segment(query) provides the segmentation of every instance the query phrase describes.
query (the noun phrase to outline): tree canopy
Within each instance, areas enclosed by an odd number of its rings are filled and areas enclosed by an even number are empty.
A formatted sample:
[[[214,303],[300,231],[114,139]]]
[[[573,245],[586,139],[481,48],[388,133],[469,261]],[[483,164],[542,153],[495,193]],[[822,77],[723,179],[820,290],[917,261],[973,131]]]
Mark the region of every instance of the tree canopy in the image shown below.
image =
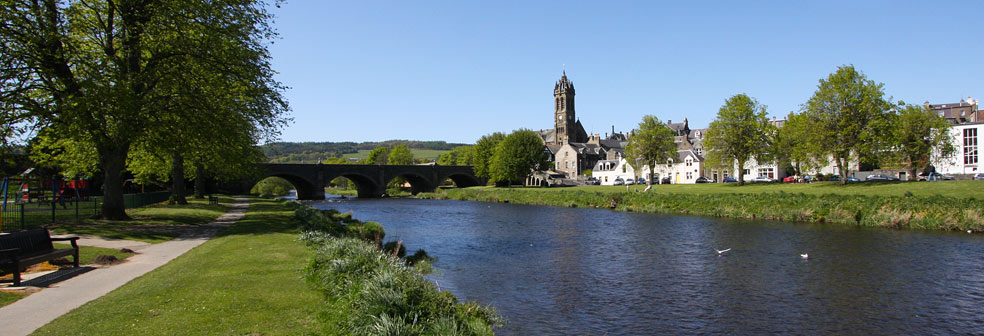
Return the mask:
[[[170,145],[155,139],[170,137],[165,132],[195,124],[189,118],[224,120],[210,114],[228,111],[188,107],[215,98],[228,98],[252,107],[248,109],[231,109],[263,136],[273,136],[286,121],[287,104],[281,97],[284,87],[273,79],[266,43],[275,33],[269,24],[271,19],[266,2],[255,0],[233,0],[220,3],[201,0],[114,1],[5,0],[0,16],[0,41],[6,49],[0,55],[0,84],[2,88],[3,130],[4,138],[28,128],[46,132],[65,147],[83,146],[95,152],[99,168],[104,174],[104,199],[102,216],[109,219],[126,219],[123,201],[123,174],[128,156],[135,144],[143,141],[148,145]],[[182,140],[200,136],[194,132],[181,132]],[[224,125],[218,130],[233,131],[242,124]],[[230,96],[222,97],[216,93],[231,90]]]
[[[738,175],[738,185],[744,185],[744,174],[740,173],[751,159],[756,159],[760,162],[766,161],[772,139],[773,129],[769,123],[766,114],[766,106],[761,104],[755,99],[744,94],[737,94],[727,99],[718,112],[716,119],[711,123],[704,140],[706,151],[705,157],[714,165],[730,168],[737,163]]]
[[[627,162],[637,171],[646,166],[650,167],[649,174],[646,179],[647,184],[651,184],[653,179],[652,176],[653,171],[658,164],[662,164],[676,158],[677,154],[677,148],[674,142],[674,135],[673,131],[656,117],[651,115],[646,115],[639,124],[633,135],[628,139],[628,143],[625,148],[626,158]]]
[[[387,164],[394,165],[410,165],[414,164],[414,157],[412,151],[405,145],[398,145],[389,152]]]
[[[936,114],[927,106],[907,105],[900,102],[896,113],[889,114],[890,132],[888,143],[890,150],[882,151],[882,157],[887,163],[906,167],[909,178],[914,178],[918,171],[926,170],[929,166],[941,163],[952,156],[956,150],[950,130],[951,126],[942,116]]]
[[[474,151],[474,156],[473,160],[474,164],[474,171],[477,177],[491,179],[492,177],[491,168],[496,149],[501,141],[505,139],[506,135],[500,132],[496,132],[491,134],[482,136],[476,143]]]
[[[803,107],[803,112],[806,116],[816,137],[814,158],[822,162],[833,160],[838,170],[842,184],[846,184],[850,161],[855,158],[870,157],[882,149],[881,135],[885,131],[878,126],[887,124],[878,121],[885,118],[890,106],[884,97],[883,84],[872,81],[852,66],[842,66],[825,79],[820,79],[816,92]]]
[[[544,152],[544,145],[538,134],[530,130],[522,129],[514,132],[507,136],[496,146],[490,170],[491,180],[497,183],[515,182],[522,181],[535,171],[547,166],[547,158]]]

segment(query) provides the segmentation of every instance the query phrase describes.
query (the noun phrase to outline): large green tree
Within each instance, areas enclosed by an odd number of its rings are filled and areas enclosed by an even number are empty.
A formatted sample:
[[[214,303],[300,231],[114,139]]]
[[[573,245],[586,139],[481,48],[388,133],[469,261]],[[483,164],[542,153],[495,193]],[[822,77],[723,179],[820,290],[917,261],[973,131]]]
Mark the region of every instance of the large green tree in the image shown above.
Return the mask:
[[[928,106],[908,105],[900,102],[897,112],[889,115],[889,127],[891,131],[887,140],[890,149],[881,152],[886,163],[906,167],[909,177],[914,179],[918,171],[925,170],[931,165],[938,164],[951,157],[956,150],[950,130],[951,126],[943,117],[933,112]]]
[[[879,151],[884,149],[882,137],[885,131],[878,126],[887,124],[879,121],[885,118],[890,105],[884,97],[883,84],[874,82],[851,66],[842,66],[825,79],[820,79],[816,92],[803,106],[803,112],[810,121],[816,134],[814,146],[817,150],[814,157],[823,163],[833,160],[839,172],[841,184],[846,184],[850,161],[873,156]]]
[[[390,148],[386,147],[377,147],[370,151],[365,161],[366,164],[375,165],[384,165],[388,164],[388,157],[390,152]]]
[[[506,135],[500,132],[496,132],[491,134],[482,136],[476,143],[474,151],[474,172],[477,177],[490,179],[491,181],[492,176],[491,172],[492,160],[499,143],[505,139]]]
[[[387,164],[394,165],[409,165],[414,164],[414,159],[413,152],[405,145],[398,145],[389,152]]]
[[[495,150],[490,169],[491,179],[498,184],[523,181],[527,177],[531,175],[534,171],[539,170],[548,165],[543,143],[538,134],[530,130],[522,129],[514,132],[504,138],[498,145]]]
[[[677,148],[674,142],[674,133],[668,126],[660,121],[657,117],[650,115],[645,115],[632,136],[628,139],[628,143],[625,148],[626,158],[627,162],[636,170],[640,170],[644,167],[649,167],[649,173],[646,179],[648,185],[652,184],[653,176],[653,172],[657,166],[665,163],[677,157]]]
[[[770,147],[774,131],[766,115],[766,107],[753,98],[745,94],[737,94],[727,99],[719,110],[716,118],[710,125],[704,140],[706,151],[705,156],[713,165],[730,168],[737,163],[739,187],[744,184],[744,174],[741,173],[752,158],[761,162],[770,159]]]
[[[161,122],[173,122],[172,110],[160,107],[174,98],[175,79],[191,65],[212,69],[208,73],[242,73],[251,68],[264,75],[261,85],[274,84],[264,41],[274,36],[266,3],[252,0],[232,0],[219,3],[203,0],[137,0],[115,1],[4,0],[0,12],[0,43],[6,48],[0,55],[0,81],[6,125],[25,125],[47,129],[58,137],[91,146],[97,155],[99,168],[104,176],[102,217],[110,219],[126,219],[123,200],[123,180],[126,161],[133,144],[147,138],[149,132],[165,126]],[[279,117],[275,115],[266,121],[275,124]],[[275,83],[273,90],[282,90]]]
[[[819,142],[814,138],[819,133],[814,130],[812,121],[805,114],[791,114],[787,118],[783,126],[778,128],[775,133],[770,151],[777,163],[782,166],[791,165],[794,167],[796,174],[804,174],[808,172],[812,172],[822,167],[815,158],[815,153],[820,152],[817,146]]]

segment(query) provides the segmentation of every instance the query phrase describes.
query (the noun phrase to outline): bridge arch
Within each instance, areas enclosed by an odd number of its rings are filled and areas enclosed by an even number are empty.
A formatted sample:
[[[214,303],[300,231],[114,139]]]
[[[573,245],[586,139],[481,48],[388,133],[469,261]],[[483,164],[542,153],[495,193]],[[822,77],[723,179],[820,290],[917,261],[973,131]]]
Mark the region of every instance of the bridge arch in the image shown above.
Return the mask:
[[[372,178],[364,174],[356,172],[339,172],[341,173],[326,175],[325,178],[326,183],[333,180],[338,177],[342,177],[346,178],[351,182],[355,184],[358,193],[358,197],[363,198],[373,198],[381,196],[376,194],[381,187],[380,184]],[[385,189],[384,185],[382,189]],[[323,194],[321,198],[324,198]]]
[[[296,188],[298,199],[309,199],[313,197],[316,198],[319,190],[315,183],[309,180],[297,175],[285,173],[279,173],[277,174],[270,174],[265,177],[278,177],[288,181]],[[323,187],[320,191],[321,198],[324,197]]]
[[[432,181],[418,173],[414,172],[401,172],[397,171],[384,175],[383,180],[384,186],[394,179],[397,178],[403,178],[410,184],[411,190],[410,189],[411,194],[415,195],[421,192],[430,192],[434,191],[439,181]]]
[[[454,182],[457,187],[465,187],[478,186],[483,185],[482,181],[478,178],[473,175],[466,174],[462,173],[453,172],[439,177],[437,183],[439,184],[446,179],[450,179]]]

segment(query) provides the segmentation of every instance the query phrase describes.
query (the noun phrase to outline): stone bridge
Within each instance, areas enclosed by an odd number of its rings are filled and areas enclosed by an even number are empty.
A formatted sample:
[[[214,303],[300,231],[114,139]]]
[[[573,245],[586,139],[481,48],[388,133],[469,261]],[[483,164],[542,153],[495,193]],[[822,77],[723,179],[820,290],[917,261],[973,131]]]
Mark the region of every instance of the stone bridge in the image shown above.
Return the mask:
[[[442,181],[449,178],[459,187],[484,185],[486,180],[475,177],[472,166],[410,165],[358,165],[336,164],[261,164],[265,172],[262,178],[273,176],[284,178],[295,186],[298,199],[309,200],[325,199],[324,189],[332,180],[338,177],[346,177],[357,186],[359,198],[378,198],[386,193],[386,184],[394,178],[403,177],[411,184],[411,193],[416,194],[420,192],[433,192]]]

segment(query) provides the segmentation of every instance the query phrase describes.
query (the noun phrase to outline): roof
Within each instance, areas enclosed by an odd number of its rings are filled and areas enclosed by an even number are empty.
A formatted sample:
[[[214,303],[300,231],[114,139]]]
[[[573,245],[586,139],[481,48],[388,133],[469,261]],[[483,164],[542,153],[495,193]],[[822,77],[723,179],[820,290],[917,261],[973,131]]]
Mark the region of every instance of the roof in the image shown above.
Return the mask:
[[[620,160],[599,160],[595,165],[592,170],[595,171],[613,171],[618,167],[619,161]],[[610,169],[602,169],[601,167],[606,166],[604,165],[608,165],[612,168]]]
[[[543,130],[535,131],[541,138],[545,143],[552,143],[556,141],[556,133],[554,129],[545,129]]]

